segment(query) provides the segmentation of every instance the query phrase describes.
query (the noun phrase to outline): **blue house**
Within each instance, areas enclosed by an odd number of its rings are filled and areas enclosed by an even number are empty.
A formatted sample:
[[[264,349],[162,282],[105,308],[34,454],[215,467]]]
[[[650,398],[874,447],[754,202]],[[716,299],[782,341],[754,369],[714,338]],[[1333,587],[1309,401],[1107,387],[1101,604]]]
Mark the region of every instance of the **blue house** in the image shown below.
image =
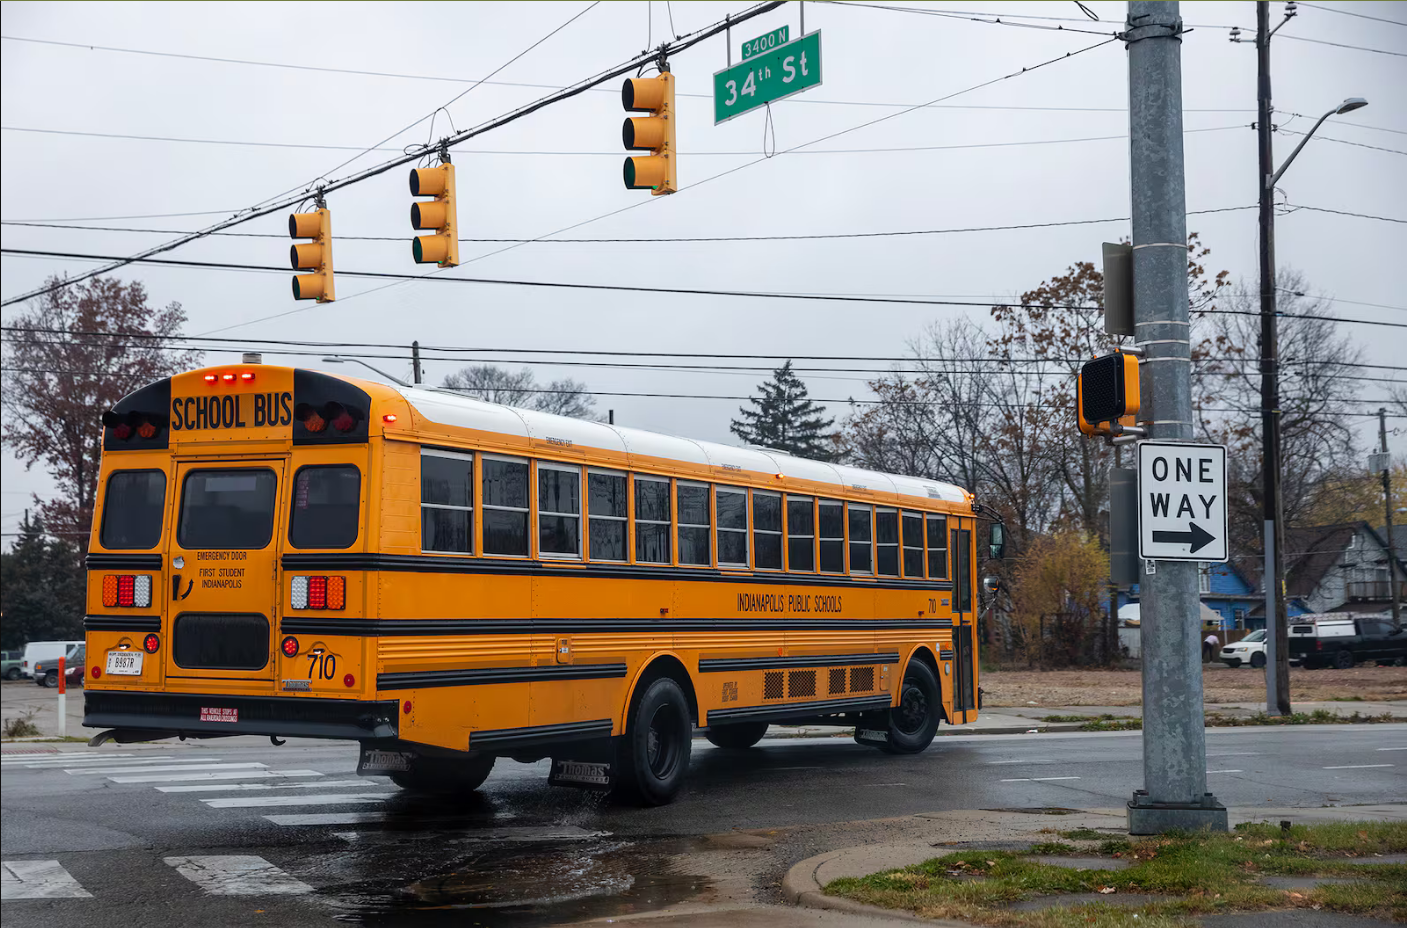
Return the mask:
[[[1247,579],[1230,563],[1205,563],[1200,565],[1199,576],[1201,599],[1203,605],[1221,617],[1221,627],[1225,629],[1252,629],[1264,627],[1263,608],[1256,610],[1257,605],[1263,606],[1263,597]],[[1139,586],[1135,585],[1127,592],[1119,592],[1119,606],[1139,602]],[[1289,605],[1291,616],[1305,612],[1303,605],[1292,600]]]

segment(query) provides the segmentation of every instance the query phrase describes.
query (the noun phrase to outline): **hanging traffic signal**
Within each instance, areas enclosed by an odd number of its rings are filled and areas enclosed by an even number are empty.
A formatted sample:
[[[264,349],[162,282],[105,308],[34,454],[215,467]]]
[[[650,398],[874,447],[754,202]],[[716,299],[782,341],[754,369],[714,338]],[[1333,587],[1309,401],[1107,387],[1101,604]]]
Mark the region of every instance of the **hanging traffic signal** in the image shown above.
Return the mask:
[[[1113,435],[1121,432],[1112,427],[1113,422],[1123,426],[1133,426],[1140,408],[1140,385],[1137,354],[1117,348],[1113,353],[1085,363],[1081,368],[1077,381],[1076,411],[1079,431],[1087,435]]]
[[[436,234],[416,237],[412,244],[413,258],[418,263],[435,263],[442,267],[453,267],[459,265],[458,232],[456,213],[454,166],[446,161],[437,167],[413,169],[408,177],[411,196],[433,196],[434,201],[414,201],[411,206],[411,226],[417,230],[434,229]]]
[[[675,91],[672,73],[665,71],[652,78],[629,78],[622,85],[622,101],[625,111],[651,113],[643,117],[626,117],[622,129],[623,146],[628,150],[650,151],[651,155],[626,157],[623,169],[624,184],[627,189],[650,189],[653,195],[669,194],[677,191],[675,115]]]
[[[289,219],[289,232],[292,239],[312,239],[310,243],[293,244],[290,248],[291,267],[296,270],[313,270],[311,274],[295,275],[292,279],[293,296],[297,300],[314,299],[321,303],[335,301],[330,220],[330,211],[321,205],[315,212],[290,214]]]

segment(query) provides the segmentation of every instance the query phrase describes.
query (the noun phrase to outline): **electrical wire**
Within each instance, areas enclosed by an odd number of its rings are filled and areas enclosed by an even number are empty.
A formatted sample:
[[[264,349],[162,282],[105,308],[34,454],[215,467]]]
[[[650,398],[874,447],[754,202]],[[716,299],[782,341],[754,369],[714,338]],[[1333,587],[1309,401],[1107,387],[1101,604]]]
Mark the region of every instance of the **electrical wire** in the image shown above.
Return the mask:
[[[1377,54],[1399,57],[1407,57],[1407,52],[1403,52],[1367,47],[1312,38],[1287,33],[1276,35],[1277,38],[1345,49]]]
[[[1315,134],[1313,138],[1317,140],[1327,141],[1377,151],[1407,156],[1407,151],[1325,136]],[[1306,136],[1310,133],[1279,127],[1276,131],[1298,136]]]
[[[1394,25],[1407,27],[1407,22],[1373,16],[1344,9],[1307,2],[1299,2],[1300,7],[1319,10]]]

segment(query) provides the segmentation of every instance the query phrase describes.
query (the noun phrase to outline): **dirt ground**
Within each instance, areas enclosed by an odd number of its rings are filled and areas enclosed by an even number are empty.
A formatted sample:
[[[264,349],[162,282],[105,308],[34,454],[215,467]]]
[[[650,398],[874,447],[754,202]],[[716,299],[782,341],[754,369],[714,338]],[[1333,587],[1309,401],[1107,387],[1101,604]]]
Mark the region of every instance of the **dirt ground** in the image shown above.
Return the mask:
[[[987,671],[981,675],[980,684],[984,692],[984,704],[992,707],[1057,706],[1116,706],[1141,704],[1141,677],[1138,671],[1098,670],[1067,670],[1063,671]],[[1407,699],[1407,669],[1399,667],[1358,667],[1347,670],[1324,669],[1306,670],[1291,667],[1291,699],[1297,701],[1361,700],[1380,701]],[[1203,670],[1205,703],[1254,702],[1265,698],[1264,672],[1243,668],[1232,669],[1218,666]]]

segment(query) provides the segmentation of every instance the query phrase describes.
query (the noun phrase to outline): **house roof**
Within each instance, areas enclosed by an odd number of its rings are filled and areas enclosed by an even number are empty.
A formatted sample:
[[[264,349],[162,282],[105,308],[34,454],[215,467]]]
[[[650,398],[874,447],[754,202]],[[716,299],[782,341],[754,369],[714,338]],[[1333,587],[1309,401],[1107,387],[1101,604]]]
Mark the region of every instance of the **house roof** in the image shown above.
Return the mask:
[[[1327,572],[1336,565],[1353,537],[1362,529],[1372,530],[1366,523],[1360,521],[1327,526],[1287,529],[1285,533],[1285,568],[1287,594],[1292,597],[1309,597],[1322,581]]]

